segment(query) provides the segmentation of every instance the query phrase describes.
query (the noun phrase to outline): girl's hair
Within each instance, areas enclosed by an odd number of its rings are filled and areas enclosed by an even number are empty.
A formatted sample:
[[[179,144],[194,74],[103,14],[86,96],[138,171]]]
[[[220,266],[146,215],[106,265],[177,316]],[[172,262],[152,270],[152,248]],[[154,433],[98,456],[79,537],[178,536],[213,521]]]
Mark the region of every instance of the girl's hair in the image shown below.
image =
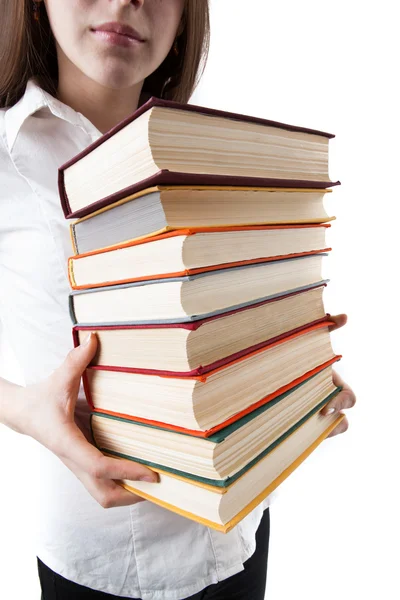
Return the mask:
[[[58,70],[55,43],[43,1],[37,4],[40,16],[39,22],[33,18],[33,0],[0,0],[0,13],[1,32],[0,41],[0,107],[9,107],[15,104],[22,96],[29,78],[35,76],[42,88],[54,96],[57,94]],[[174,46],[158,69],[145,79],[142,92],[146,97],[154,96],[184,103],[188,101],[200,78],[206,62],[209,44],[210,30],[208,0],[186,0],[182,20]]]

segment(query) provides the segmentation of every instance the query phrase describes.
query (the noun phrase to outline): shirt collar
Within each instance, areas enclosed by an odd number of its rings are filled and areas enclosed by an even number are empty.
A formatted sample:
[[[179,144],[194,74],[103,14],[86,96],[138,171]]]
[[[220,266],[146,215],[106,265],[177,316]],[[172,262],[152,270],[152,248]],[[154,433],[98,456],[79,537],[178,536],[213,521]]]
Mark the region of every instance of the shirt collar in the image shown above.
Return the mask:
[[[95,140],[102,134],[87,118],[70,107],[55,98],[40,87],[33,77],[28,82],[26,88],[25,93],[17,103],[6,111],[5,116],[5,130],[9,151],[11,151],[20,130],[27,118],[43,108],[47,108],[56,117],[64,120],[82,129]]]

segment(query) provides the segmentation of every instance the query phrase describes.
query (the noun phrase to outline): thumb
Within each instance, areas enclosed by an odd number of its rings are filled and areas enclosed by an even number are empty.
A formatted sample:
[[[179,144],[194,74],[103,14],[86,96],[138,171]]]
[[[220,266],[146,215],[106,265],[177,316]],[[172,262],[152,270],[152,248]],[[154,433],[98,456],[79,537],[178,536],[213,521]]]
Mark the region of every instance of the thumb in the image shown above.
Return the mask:
[[[339,314],[334,316],[330,315],[329,320],[335,323],[329,326],[329,331],[333,331],[343,326],[347,323],[347,315],[345,314]]]
[[[98,344],[96,333],[90,332],[87,336],[82,344],[71,350],[62,364],[56,371],[56,375],[59,376],[63,384],[72,391],[71,389],[76,387],[76,391],[78,391],[81,377],[85,369],[89,364],[95,355]]]

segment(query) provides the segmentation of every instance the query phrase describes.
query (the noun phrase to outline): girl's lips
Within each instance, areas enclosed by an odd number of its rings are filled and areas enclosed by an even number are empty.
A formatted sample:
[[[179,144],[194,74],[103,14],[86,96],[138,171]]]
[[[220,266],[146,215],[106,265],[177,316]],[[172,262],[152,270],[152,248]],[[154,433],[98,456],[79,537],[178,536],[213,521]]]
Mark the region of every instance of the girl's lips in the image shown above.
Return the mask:
[[[99,38],[110,44],[125,47],[131,47],[141,43],[144,41],[137,31],[128,25],[120,23],[112,22],[110,23],[106,23],[92,28],[92,32]]]

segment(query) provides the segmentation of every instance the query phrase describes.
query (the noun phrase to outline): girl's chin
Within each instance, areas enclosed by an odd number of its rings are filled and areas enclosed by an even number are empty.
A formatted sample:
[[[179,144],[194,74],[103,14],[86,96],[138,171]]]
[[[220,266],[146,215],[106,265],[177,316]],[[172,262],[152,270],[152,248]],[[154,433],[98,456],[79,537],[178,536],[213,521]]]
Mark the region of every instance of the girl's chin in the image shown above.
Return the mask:
[[[101,86],[107,88],[115,90],[121,90],[125,89],[130,88],[138,83],[138,78],[133,75],[131,70],[128,72],[122,69],[111,69],[106,71],[103,70],[99,73],[91,74],[90,78]]]

